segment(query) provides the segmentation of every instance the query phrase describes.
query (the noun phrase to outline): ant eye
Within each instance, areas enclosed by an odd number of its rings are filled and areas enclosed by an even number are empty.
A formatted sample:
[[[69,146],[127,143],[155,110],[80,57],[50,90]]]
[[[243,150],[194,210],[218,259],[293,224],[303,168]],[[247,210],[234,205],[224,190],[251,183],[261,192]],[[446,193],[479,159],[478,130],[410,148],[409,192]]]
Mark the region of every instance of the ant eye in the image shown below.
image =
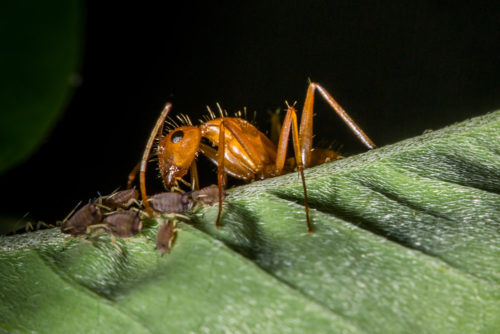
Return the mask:
[[[171,139],[172,143],[176,143],[183,139],[183,135],[184,137],[184,132],[181,130],[179,130],[172,134]]]

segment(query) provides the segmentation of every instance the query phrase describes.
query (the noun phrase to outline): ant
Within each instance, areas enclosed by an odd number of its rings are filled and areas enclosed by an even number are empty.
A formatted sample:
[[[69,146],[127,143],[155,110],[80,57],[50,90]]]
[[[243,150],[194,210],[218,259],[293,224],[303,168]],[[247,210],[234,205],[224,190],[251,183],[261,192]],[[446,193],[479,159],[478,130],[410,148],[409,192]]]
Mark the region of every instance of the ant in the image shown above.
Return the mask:
[[[281,129],[277,146],[252,124],[239,117],[229,117],[220,110],[220,117],[216,118],[210,110],[211,119],[204,121],[198,126],[193,126],[188,117],[183,117],[186,125],[178,126],[174,124],[175,128],[164,135],[163,128],[166,118],[172,107],[172,103],[167,103],[161,113],[151,133],[140,162],[129,175],[129,187],[134,180],[139,169],[140,189],[143,202],[148,213],[153,213],[148,200],[145,181],[147,165],[155,139],[157,139],[156,154],[158,158],[158,165],[165,187],[170,188],[177,186],[177,180],[188,183],[182,179],[189,171],[191,178],[191,187],[196,190],[199,184],[195,157],[200,153],[204,155],[217,166],[218,208],[216,227],[220,229],[220,223],[222,208],[222,199],[224,192],[225,174],[249,182],[258,179],[270,178],[297,170],[301,178],[304,195],[304,203],[308,232],[312,234],[313,230],[310,219],[306,184],[303,170],[340,157],[337,153],[326,149],[313,149],[313,116],[314,94],[317,90],[325,100],[356,136],[369,150],[377,147],[373,142],[324,88],[312,81],[308,87],[299,127],[295,107],[287,103],[287,111]],[[295,159],[291,166],[285,166],[290,130],[292,130],[292,137]],[[213,146],[202,143],[202,137],[209,141]]]

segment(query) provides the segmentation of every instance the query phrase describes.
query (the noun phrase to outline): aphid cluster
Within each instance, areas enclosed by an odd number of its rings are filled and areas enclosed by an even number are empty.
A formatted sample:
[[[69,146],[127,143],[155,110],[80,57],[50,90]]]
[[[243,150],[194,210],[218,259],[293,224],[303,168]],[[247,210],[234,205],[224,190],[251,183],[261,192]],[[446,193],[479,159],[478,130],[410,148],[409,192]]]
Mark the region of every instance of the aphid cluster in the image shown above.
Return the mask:
[[[138,192],[134,188],[116,192],[109,195],[99,197],[94,201],[80,207],[80,204],[65,218],[61,226],[61,232],[75,236],[89,234],[95,229],[100,228],[116,237],[125,238],[134,236],[142,230],[142,219],[149,215],[143,210],[143,205],[138,199]],[[157,234],[157,248],[163,254],[170,250],[175,240],[178,218],[187,218],[181,214],[193,208],[196,203],[215,203],[219,197],[217,186],[213,185],[191,193],[169,192],[158,193],[147,200],[155,212],[159,213],[164,221]]]
[[[128,190],[118,191],[106,196],[101,196],[96,200],[81,207],[75,212],[79,205],[70,214],[62,223],[61,230],[63,233],[70,234],[74,236],[90,233],[93,228],[101,227],[106,231],[115,236],[122,238],[130,237],[140,232],[142,228],[142,223],[140,217],[140,204],[138,200],[138,192],[134,189],[126,189]]]

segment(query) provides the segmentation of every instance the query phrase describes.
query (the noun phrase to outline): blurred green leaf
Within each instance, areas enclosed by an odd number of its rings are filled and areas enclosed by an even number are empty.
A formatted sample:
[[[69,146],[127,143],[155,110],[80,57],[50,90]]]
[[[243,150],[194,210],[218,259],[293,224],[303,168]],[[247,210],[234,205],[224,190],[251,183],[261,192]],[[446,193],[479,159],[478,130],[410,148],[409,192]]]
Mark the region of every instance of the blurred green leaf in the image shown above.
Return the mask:
[[[78,78],[77,70],[81,48],[82,36],[81,3],[76,0],[68,1],[4,1],[0,6],[0,39],[2,46],[0,58],[0,173],[25,159],[41,144],[65,107]]]
[[[309,236],[306,231],[301,182],[295,173],[233,189],[225,200],[222,230],[214,229],[217,207],[203,208],[191,213],[191,225],[181,224],[177,242],[171,253],[163,257],[153,250],[157,226],[148,228],[132,239],[117,241],[121,252],[103,235],[93,240],[93,245],[76,238],[66,241],[57,229],[0,238],[0,326],[7,331],[61,333],[71,332],[142,333],[188,332],[325,333],[496,333],[500,331],[500,133],[500,111],[393,145],[309,169],[306,174],[315,233]]]

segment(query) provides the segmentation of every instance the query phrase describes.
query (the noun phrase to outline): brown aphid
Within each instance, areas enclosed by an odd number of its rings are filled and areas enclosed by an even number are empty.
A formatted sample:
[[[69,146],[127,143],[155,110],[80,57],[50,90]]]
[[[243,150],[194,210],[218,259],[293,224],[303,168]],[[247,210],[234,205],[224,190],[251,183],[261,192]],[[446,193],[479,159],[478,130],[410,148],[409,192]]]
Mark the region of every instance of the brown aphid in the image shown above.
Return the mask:
[[[61,227],[61,232],[64,233],[74,235],[80,235],[86,233],[87,228],[88,226],[97,224],[101,222],[102,216],[100,210],[97,206],[92,203],[88,203],[82,207],[77,211],[68,219],[64,221]]]
[[[185,194],[174,192],[165,192],[154,195],[150,198],[149,202],[154,210],[164,213],[181,213],[191,209],[193,205],[192,201],[187,194]]]
[[[142,227],[142,223],[139,217],[138,213],[131,211],[124,211],[118,211],[109,215],[104,218],[103,222],[109,232],[115,236],[123,238],[130,237],[135,235],[141,231]]]
[[[192,199],[207,205],[212,205],[218,203],[219,199],[219,190],[218,186],[214,184],[193,192],[191,194]],[[222,199],[226,198],[225,197],[225,192],[223,191],[222,195]]]
[[[111,210],[115,210],[119,208],[126,209],[138,201],[138,191],[135,189],[125,189],[127,190],[118,191],[111,194],[107,196],[104,196],[100,198],[102,206],[103,205]]]
[[[163,256],[166,252],[170,252],[175,241],[176,235],[176,225],[177,225],[175,220],[169,220],[163,223],[161,227],[159,228],[157,236],[156,249],[160,251]]]

